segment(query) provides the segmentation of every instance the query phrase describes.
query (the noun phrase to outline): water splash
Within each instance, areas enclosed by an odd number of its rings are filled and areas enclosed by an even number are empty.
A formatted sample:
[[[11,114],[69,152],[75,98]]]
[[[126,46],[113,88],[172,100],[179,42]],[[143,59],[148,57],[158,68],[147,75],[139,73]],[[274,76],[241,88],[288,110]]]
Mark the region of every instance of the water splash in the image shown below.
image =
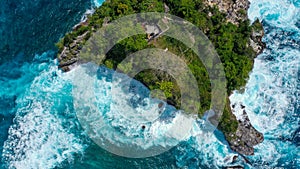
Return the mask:
[[[249,118],[252,124],[265,135],[265,141],[261,144],[255,147],[255,156],[249,158],[254,162],[253,167],[258,168],[286,167],[291,168],[296,168],[300,166],[300,161],[297,150],[299,143],[299,127],[300,119],[299,98],[300,85],[299,76],[300,54],[299,48],[300,30],[298,24],[300,17],[300,12],[299,1],[276,1],[266,0],[260,1],[252,0],[248,13],[252,21],[256,18],[262,19],[265,31],[264,40],[268,46],[263,53],[257,57],[251,74],[244,93],[235,92],[230,98],[233,103],[241,103],[246,106]],[[240,116],[242,113],[237,111],[235,115]]]
[[[76,119],[75,114],[72,110],[72,104],[70,95],[71,87],[67,80],[67,75],[58,70],[55,60],[48,63],[34,63],[27,67],[26,72],[36,67],[40,68],[36,72],[40,71],[40,73],[35,77],[30,85],[26,89],[24,95],[20,95],[16,100],[16,114],[14,120],[14,124],[10,127],[8,138],[3,147],[3,159],[6,163],[8,168],[52,168],[67,160],[72,161],[74,153],[83,153],[85,146],[79,138],[80,134],[79,130],[79,125]],[[28,75],[24,74],[25,77],[31,76],[29,72]],[[49,57],[49,53],[43,54]]]

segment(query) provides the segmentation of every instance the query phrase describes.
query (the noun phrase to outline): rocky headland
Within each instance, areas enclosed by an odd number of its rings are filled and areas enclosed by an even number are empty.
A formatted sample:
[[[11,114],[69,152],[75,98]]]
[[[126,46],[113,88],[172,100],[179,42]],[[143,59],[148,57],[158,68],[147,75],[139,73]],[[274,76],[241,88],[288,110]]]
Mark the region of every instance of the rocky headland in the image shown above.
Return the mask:
[[[254,146],[262,142],[264,138],[262,134],[255,129],[251,124],[246,111],[243,105],[230,105],[230,102],[228,98],[227,108],[224,111],[224,117],[222,117],[221,122],[218,128],[223,132],[232,150],[233,150],[242,155],[254,155]],[[99,10],[99,13],[93,14],[87,17],[88,19],[79,24],[74,27],[72,32],[64,37],[57,45],[59,49],[58,59],[59,61],[59,67],[64,71],[68,71],[78,64],[78,56],[83,45],[98,28],[107,24],[114,17],[110,16],[100,18],[99,14],[114,4],[108,4],[111,3],[115,3],[112,1],[103,4],[103,10]],[[250,4],[248,0],[204,0],[204,6],[201,10],[201,14],[205,15],[206,21],[216,22],[213,16],[220,13],[225,15],[226,21],[236,26],[228,25],[238,30],[242,23],[248,23],[247,11]],[[265,45],[262,40],[264,33],[261,23],[257,20],[250,26],[246,28],[251,33],[244,36],[245,44],[241,49],[246,51],[251,50],[251,52],[246,53],[250,59],[249,64],[253,63],[254,58],[263,51]],[[185,13],[172,13],[173,10],[176,10],[176,4],[156,1],[149,7],[153,7],[149,10],[153,12],[153,8],[157,7],[160,11],[169,12],[176,15],[185,15]],[[214,38],[210,33],[215,28],[204,25],[205,26],[199,26],[213,42]],[[117,12],[128,14],[123,10],[127,9],[127,10],[131,9],[130,4],[122,4],[124,8],[120,9],[117,9]],[[237,87],[233,87],[229,84],[228,91],[229,89],[228,96],[234,89],[241,89],[246,82],[243,83]],[[241,111],[242,110],[244,119],[237,119],[234,114],[234,111]],[[138,7],[134,7],[127,13],[138,12]],[[115,64],[114,59],[112,59],[104,65],[111,65]],[[176,100],[170,98],[169,100],[176,105]],[[154,46],[161,45],[159,40]],[[215,45],[218,50],[219,46],[216,41]],[[252,68],[252,67],[246,72],[248,75]],[[212,23],[216,28],[219,24]],[[220,11],[213,11],[215,7]],[[222,19],[217,22],[225,22]],[[238,106],[240,110],[236,110]],[[247,78],[243,76],[246,81]],[[109,66],[113,68],[115,66]],[[140,79],[144,82],[142,78]]]

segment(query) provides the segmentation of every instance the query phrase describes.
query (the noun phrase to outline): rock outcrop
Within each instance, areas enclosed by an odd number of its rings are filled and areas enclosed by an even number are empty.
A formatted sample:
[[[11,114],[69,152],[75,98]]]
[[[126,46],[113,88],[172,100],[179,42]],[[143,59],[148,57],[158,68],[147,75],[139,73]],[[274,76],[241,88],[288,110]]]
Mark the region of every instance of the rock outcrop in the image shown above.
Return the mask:
[[[256,53],[256,55],[258,55],[263,52],[263,51],[266,47],[266,45],[262,40],[262,39],[264,35],[264,30],[262,24],[259,20],[256,20],[253,24],[252,31],[250,39],[250,45],[254,50]]]
[[[233,140],[232,138],[229,142],[231,149],[241,154],[246,155],[253,155],[254,153],[254,146],[260,143],[264,140],[263,134],[256,130],[252,125],[249,119],[244,106],[240,104],[238,105],[234,104],[233,106],[232,104],[232,112],[235,114],[240,114],[238,118],[237,116],[238,122],[238,126],[237,130],[233,135],[232,133]]]
[[[59,65],[60,68],[64,71],[69,71],[74,64],[77,63],[78,59],[78,56],[82,47],[82,42],[88,37],[90,32],[88,31],[86,31],[86,32],[76,38],[77,39],[72,40],[72,41],[69,45],[65,46],[64,47],[63,51],[58,55]]]
[[[226,17],[228,22],[231,22],[237,25],[238,25],[240,21],[243,21],[247,19],[247,9],[249,8],[250,4],[251,3],[247,0],[205,0],[206,4],[212,7],[215,6],[217,6],[221,12],[227,14]]]

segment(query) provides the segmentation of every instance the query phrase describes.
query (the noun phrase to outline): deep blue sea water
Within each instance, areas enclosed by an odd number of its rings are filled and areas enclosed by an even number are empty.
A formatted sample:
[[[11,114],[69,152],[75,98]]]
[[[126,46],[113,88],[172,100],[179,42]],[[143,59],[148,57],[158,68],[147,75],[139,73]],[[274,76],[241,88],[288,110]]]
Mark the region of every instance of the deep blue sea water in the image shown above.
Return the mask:
[[[228,165],[227,159],[236,154],[230,150],[221,133],[217,130],[214,134],[204,133],[201,129],[201,121],[195,121],[193,129],[187,139],[169,151],[156,157],[141,159],[130,159],[117,156],[103,150],[93,143],[82,130],[76,116],[73,104],[72,87],[72,72],[64,73],[58,71],[54,43],[76,24],[86,10],[91,8],[93,4],[100,5],[101,1],[95,3],[88,0],[65,1],[57,0],[53,1],[39,0],[26,1],[22,0],[0,0],[0,109],[0,151],[2,168],[101,168],[105,169],[112,168],[217,168]],[[299,152],[300,132],[299,124],[300,120],[299,93],[300,89],[299,77],[300,47],[300,0],[284,0],[280,1],[268,0],[251,0],[251,6],[248,13],[251,20],[258,18],[263,21],[265,32],[264,40],[267,44],[267,48],[255,61],[254,67],[244,93],[234,93],[230,98],[233,103],[240,102],[247,106],[247,111],[252,124],[265,135],[265,142],[255,147],[255,155],[248,157],[252,164],[246,164],[241,157],[236,163],[244,165],[248,168],[300,168]],[[109,100],[110,96],[103,89],[99,94],[98,100]],[[110,88],[111,82],[105,79],[99,82],[102,88]],[[121,98],[125,98],[129,94],[120,92]],[[158,124],[162,129],[165,124]],[[235,115],[240,116],[238,110]],[[166,144],[171,144],[167,140]]]

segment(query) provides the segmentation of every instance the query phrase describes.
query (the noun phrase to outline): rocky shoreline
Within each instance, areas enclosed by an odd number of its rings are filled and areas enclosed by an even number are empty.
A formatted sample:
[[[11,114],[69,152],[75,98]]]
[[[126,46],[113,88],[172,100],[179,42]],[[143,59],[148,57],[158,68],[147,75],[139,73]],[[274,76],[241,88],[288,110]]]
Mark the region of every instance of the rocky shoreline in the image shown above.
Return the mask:
[[[243,120],[238,120],[238,126],[236,131],[225,135],[228,142],[232,150],[242,155],[254,155],[254,146],[262,142],[263,140],[263,135],[259,132],[252,126],[250,121],[244,108],[243,109],[244,116]],[[59,67],[64,71],[68,71],[78,64],[78,57],[83,44],[93,33],[88,30],[82,32],[82,34],[71,40],[71,42],[66,44],[62,47],[58,47],[62,50],[58,53]],[[241,21],[248,19],[247,15],[247,11],[250,4],[248,0],[229,0],[225,2],[220,0],[206,0],[205,3],[209,6],[216,6],[223,12],[227,14],[226,17],[228,22],[235,24],[237,24]],[[256,54],[256,56],[262,52],[266,45],[262,42],[262,37],[264,36],[264,32],[262,28],[262,24],[258,21],[254,21],[255,26],[252,30],[251,36],[248,45],[252,47]],[[79,29],[87,23],[87,19],[73,28],[73,32]],[[242,105],[231,105],[231,112],[237,111],[235,107],[245,107]],[[102,23],[107,25],[107,22]],[[170,10],[168,6],[168,10]]]
[[[256,130],[252,125],[247,115],[245,108],[245,106],[241,105],[231,105],[232,112],[235,112],[237,107],[241,107],[243,114],[243,119],[238,119],[238,127],[235,133],[229,135],[232,139],[228,140],[231,149],[243,155],[254,155],[254,146],[259,144],[259,143],[263,142],[264,138],[263,134]],[[247,12],[251,3],[247,0],[230,0],[226,1],[220,0],[206,0],[205,3],[209,6],[217,6],[221,12],[226,13],[227,22],[230,22],[234,24],[239,24],[239,21],[243,21],[248,19]],[[253,23],[254,27],[252,30],[251,36],[249,40],[249,45],[255,50],[256,56],[263,52],[267,45],[261,41],[264,35],[264,31],[261,21],[257,20]]]
[[[242,111],[242,116],[238,121],[238,128],[236,132],[237,139],[234,139],[230,144],[231,149],[242,154],[247,155],[253,155],[254,153],[254,146],[262,142],[263,142],[264,138],[262,133],[258,132],[252,125],[249,119],[244,105],[238,105],[234,104],[231,107],[234,114],[235,112],[236,111]],[[243,144],[243,146],[239,145]]]

